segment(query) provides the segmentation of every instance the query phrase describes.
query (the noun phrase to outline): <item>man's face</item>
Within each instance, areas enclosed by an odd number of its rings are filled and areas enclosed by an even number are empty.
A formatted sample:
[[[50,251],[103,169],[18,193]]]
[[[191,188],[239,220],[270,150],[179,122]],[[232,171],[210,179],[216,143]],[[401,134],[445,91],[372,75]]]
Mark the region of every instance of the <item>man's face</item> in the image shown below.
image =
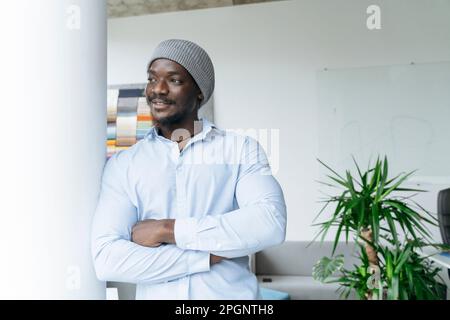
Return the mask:
[[[201,97],[201,92],[192,77],[184,67],[173,61],[166,59],[158,59],[153,61],[148,70],[148,81],[146,89],[146,98],[151,110],[152,115],[155,122],[164,125],[177,123],[191,116],[196,117],[197,112]]]

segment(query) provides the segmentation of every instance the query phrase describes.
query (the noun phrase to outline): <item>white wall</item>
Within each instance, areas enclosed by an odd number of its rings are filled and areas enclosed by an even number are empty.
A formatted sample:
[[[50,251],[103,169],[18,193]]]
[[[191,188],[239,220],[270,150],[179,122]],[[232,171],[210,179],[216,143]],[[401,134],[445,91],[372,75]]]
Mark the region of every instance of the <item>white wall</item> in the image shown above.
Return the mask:
[[[421,0],[342,0],[338,1],[311,0],[307,1],[286,1],[116,19],[108,20],[108,84],[134,83],[146,81],[146,65],[154,47],[163,39],[174,37],[190,39],[200,44],[210,53],[216,69],[215,112],[215,121],[221,128],[280,128],[280,168],[276,175],[284,190],[288,207],[288,228],[287,239],[292,240],[311,240],[315,231],[310,225],[319,207],[316,201],[319,197],[317,190],[318,166],[315,159],[318,154],[317,132],[318,128],[316,85],[316,71],[325,68],[336,68],[428,62],[450,60],[450,1],[442,0],[425,1]],[[371,31],[366,28],[366,7],[374,3],[381,7],[382,30]],[[435,202],[436,190],[445,186],[429,186],[435,191],[422,198],[422,204],[431,210],[436,210]]]

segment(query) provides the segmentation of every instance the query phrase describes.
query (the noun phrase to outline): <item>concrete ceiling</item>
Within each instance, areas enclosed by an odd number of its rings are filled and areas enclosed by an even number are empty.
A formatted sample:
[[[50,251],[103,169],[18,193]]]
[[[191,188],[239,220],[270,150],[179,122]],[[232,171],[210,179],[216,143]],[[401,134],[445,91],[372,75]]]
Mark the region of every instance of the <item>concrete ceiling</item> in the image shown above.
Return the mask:
[[[158,13],[176,11],[190,10],[208,8],[229,6],[264,2],[281,1],[283,0],[107,0],[108,16],[110,18],[144,15]]]

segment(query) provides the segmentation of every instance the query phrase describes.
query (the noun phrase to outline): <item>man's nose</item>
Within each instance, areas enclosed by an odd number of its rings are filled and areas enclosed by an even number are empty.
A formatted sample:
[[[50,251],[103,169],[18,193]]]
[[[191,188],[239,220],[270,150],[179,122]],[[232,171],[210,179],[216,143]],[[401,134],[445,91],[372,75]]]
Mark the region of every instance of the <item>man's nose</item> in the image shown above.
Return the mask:
[[[158,82],[154,85],[152,90],[154,94],[161,95],[167,95],[169,90],[168,87],[167,82],[163,80],[159,80],[161,81],[156,81]]]

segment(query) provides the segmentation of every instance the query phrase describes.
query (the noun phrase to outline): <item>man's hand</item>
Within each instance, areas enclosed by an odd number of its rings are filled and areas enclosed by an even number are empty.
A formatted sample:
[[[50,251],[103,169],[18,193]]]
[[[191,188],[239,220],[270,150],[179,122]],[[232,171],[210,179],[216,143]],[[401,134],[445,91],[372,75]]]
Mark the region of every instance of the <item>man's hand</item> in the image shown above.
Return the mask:
[[[219,256],[218,256],[211,254],[210,255],[210,264],[211,266],[222,261],[223,260],[227,258]]]
[[[148,247],[157,247],[164,243],[175,243],[174,234],[174,224],[175,220],[171,219],[163,219],[161,220],[149,219],[138,222],[133,228],[132,231],[132,241],[140,245]]]
[[[139,222],[133,226],[132,231],[132,241],[140,245],[147,247],[157,247],[164,243],[168,243],[175,244],[174,231],[174,226],[175,220],[171,219],[164,219],[160,220],[152,219],[148,219]],[[210,266],[219,263],[226,258],[212,254],[210,254]]]

